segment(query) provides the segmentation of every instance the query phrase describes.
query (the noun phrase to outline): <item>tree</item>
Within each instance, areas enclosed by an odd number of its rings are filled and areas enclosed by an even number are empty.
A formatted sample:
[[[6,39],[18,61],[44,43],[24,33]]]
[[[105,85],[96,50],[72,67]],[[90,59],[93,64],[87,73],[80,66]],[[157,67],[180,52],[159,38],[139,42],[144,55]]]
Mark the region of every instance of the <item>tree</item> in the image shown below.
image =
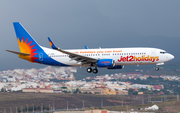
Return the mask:
[[[5,92],[5,89],[3,88],[2,87],[1,92]]]
[[[141,88],[137,91],[142,92],[147,91],[147,89],[143,88]]]
[[[133,89],[129,89],[128,91],[128,95],[138,95],[138,92]]]
[[[73,93],[75,94],[80,93],[80,91],[78,87]]]
[[[82,93],[85,94],[89,94],[86,92]]]
[[[128,95],[132,95],[134,90],[133,89],[129,89],[128,91]]]

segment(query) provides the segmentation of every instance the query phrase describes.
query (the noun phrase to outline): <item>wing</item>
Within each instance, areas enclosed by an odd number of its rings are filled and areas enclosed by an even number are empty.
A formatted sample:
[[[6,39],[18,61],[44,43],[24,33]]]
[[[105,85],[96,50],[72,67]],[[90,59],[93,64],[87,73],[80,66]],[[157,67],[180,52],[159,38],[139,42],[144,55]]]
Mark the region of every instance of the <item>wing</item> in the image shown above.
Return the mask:
[[[48,38],[49,42],[52,48],[56,50],[69,55],[69,58],[71,58],[71,60],[76,60],[78,64],[83,64],[83,65],[87,64],[91,65],[92,63],[96,63],[98,59],[93,58],[85,56],[78,54],[63,50],[55,46],[55,45],[51,40],[48,36]]]

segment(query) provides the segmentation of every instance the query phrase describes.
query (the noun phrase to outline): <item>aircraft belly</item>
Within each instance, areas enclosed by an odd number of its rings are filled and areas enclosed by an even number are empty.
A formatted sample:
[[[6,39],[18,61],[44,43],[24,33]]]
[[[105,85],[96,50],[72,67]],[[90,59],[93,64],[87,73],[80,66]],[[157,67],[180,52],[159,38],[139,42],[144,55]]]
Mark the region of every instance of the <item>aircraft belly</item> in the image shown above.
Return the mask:
[[[70,61],[72,59],[66,58],[60,58],[56,57],[58,58],[52,58],[55,60],[61,63],[72,66],[81,66],[81,64],[78,64],[77,61],[74,60]]]

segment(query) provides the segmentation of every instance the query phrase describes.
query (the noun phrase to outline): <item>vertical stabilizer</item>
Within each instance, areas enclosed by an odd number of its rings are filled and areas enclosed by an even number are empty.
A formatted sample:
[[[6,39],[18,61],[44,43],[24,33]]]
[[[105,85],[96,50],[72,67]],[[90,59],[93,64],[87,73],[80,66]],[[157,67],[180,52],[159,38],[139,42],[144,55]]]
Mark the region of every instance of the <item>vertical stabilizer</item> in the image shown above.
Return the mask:
[[[38,53],[41,51],[43,51],[41,47],[39,45],[33,38],[25,29],[19,22],[15,22],[13,23],[15,31],[17,38],[18,43],[20,51],[20,52],[28,54],[32,55],[31,56],[27,56],[19,55],[20,58],[25,59],[31,62],[35,62],[35,59],[38,59]]]
[[[15,22],[13,23],[14,27],[18,42],[20,50],[22,53],[26,53],[30,54],[35,53],[38,51],[42,51],[41,47],[39,45],[33,38],[25,29],[19,22]]]

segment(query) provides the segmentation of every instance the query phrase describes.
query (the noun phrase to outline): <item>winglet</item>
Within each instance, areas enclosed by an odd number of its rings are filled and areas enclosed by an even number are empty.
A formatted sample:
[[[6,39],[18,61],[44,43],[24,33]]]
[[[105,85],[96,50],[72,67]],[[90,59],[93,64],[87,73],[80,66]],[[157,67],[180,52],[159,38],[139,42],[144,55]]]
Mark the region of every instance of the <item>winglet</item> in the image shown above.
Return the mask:
[[[88,49],[87,45],[86,47],[85,45],[85,49]]]
[[[58,49],[55,45],[51,40],[48,36],[48,38],[49,42],[51,47],[54,49]]]

